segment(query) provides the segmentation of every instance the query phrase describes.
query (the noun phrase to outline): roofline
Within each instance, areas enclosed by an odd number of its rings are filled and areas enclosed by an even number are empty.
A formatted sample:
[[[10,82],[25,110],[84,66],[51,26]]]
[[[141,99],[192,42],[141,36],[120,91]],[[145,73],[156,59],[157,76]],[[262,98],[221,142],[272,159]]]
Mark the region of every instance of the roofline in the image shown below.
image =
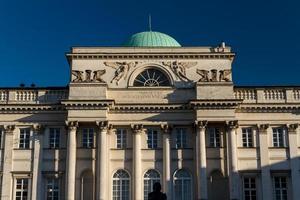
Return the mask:
[[[19,87],[0,87],[0,91],[2,89],[17,90],[58,90],[69,89],[69,86],[51,86],[47,87],[49,86],[43,87],[23,87],[17,86]]]

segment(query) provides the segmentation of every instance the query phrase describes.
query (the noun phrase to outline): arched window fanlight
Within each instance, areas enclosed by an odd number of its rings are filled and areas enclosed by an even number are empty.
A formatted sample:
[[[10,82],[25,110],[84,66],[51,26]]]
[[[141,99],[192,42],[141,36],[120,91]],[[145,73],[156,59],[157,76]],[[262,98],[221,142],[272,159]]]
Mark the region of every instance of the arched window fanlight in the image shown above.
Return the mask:
[[[154,69],[146,69],[138,75],[135,79],[133,84],[134,86],[143,87],[151,87],[166,86],[170,86],[170,81],[168,77],[162,72],[160,70]]]

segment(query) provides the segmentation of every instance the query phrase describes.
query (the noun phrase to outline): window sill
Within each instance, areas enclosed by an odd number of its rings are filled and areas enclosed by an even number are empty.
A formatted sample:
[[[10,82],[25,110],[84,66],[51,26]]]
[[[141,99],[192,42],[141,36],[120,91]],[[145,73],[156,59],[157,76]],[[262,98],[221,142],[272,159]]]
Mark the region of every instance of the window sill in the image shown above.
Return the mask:
[[[289,149],[289,147],[268,147],[268,149]]]
[[[13,148],[13,150],[33,150],[33,148]]]

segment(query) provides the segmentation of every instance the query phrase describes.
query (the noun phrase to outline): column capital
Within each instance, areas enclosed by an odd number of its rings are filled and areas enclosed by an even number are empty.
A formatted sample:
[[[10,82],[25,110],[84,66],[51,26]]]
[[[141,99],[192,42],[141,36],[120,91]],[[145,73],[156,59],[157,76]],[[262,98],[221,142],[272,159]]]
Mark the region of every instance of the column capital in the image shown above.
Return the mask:
[[[67,127],[70,131],[76,131],[79,126],[79,125],[78,121],[67,121],[65,122]]]
[[[237,129],[239,125],[238,124],[238,120],[234,120],[230,121],[226,121],[226,124],[229,129]]]
[[[10,134],[12,134],[15,128],[15,125],[3,125],[3,130],[4,128],[5,133]]]
[[[268,124],[257,124],[257,126],[260,134],[261,133],[266,133],[268,128],[271,126]]]
[[[142,133],[144,130],[143,125],[141,124],[131,124],[131,128],[133,132],[133,133],[138,134]]]
[[[161,124],[161,127],[162,133],[166,134],[170,134],[173,128],[173,126],[169,124],[165,123]]]
[[[108,131],[112,130],[113,126],[112,124],[111,124],[107,121],[96,121],[96,124],[101,131],[107,131],[110,130]]]
[[[297,123],[293,124],[287,124],[288,132],[291,133],[296,133],[299,126],[299,124]]]
[[[33,124],[32,127],[32,129],[34,132],[39,134],[42,133],[42,132],[44,129],[45,128],[44,125],[38,124]]]
[[[200,129],[205,129],[207,127],[208,121],[206,120],[199,120],[201,121],[196,120],[195,122],[195,126]]]

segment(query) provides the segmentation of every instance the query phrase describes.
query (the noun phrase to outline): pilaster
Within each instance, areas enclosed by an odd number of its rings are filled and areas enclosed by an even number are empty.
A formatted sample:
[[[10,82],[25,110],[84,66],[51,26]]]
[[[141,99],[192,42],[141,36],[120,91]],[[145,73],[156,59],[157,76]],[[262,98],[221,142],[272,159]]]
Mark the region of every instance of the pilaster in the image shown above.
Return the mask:
[[[268,139],[268,135],[271,135],[271,129],[269,125],[270,124],[261,124],[259,125],[258,126],[259,136],[259,140],[260,160],[261,175],[262,195],[262,199],[272,199],[272,182],[270,172],[269,154],[268,143],[269,145]]]
[[[238,127],[238,121],[228,121],[227,124],[228,132],[229,146],[229,150],[230,166],[229,178],[230,190],[230,198],[231,200],[235,200],[239,199],[239,180],[238,169],[237,150],[237,141],[236,130]]]
[[[197,135],[196,136],[196,156],[197,165],[196,163],[197,169],[196,168],[197,176],[197,196],[199,200],[206,200],[208,199],[207,180],[207,170],[206,151],[206,142],[205,137],[206,127],[208,122],[204,120],[205,121],[195,121]]]
[[[300,182],[300,166],[298,150],[298,143],[297,145],[298,140],[297,136],[299,129],[298,130],[299,124],[290,124],[286,127],[288,127],[289,145],[290,163],[291,171],[292,185],[292,189],[293,199],[300,197],[300,192],[299,188]]]
[[[13,184],[11,172],[12,170],[13,148],[13,134],[15,129],[15,125],[5,125],[3,126],[4,132],[4,143],[3,141],[4,146],[4,150],[3,167],[2,171],[3,175],[2,178],[2,183],[1,200],[11,200],[12,198],[12,192]]]
[[[141,158],[141,133],[144,131],[143,126],[144,125],[138,124],[133,124],[131,126],[133,134],[133,177],[133,190],[134,196],[133,194],[133,199],[137,200],[141,200],[143,199],[142,190],[143,192],[142,183]]]
[[[75,196],[76,176],[76,151],[77,149],[76,134],[78,126],[78,122],[76,121],[69,121],[71,122],[67,122],[68,130],[67,152],[66,170],[67,174],[66,196],[65,200],[75,200]]]
[[[43,153],[42,148],[43,150],[43,135],[42,135],[44,128],[41,124],[36,124],[32,126],[33,136],[34,139],[33,144],[34,148],[33,149],[33,156],[32,175],[33,173],[32,180],[32,200],[39,200],[43,198],[42,189],[43,191],[42,184],[42,175],[41,171],[42,165]]]
[[[108,192],[107,182],[108,166],[107,138],[107,134],[110,127],[109,123],[106,121],[96,121],[96,125],[97,125],[99,129],[98,140],[97,151],[98,149],[98,174],[98,179],[99,177],[98,184],[98,199],[101,200],[106,200],[108,196],[107,194]]]
[[[170,144],[172,128],[170,125],[166,124],[162,124],[161,127],[163,135],[163,190],[169,198],[172,196],[172,188],[171,169],[171,149]]]

